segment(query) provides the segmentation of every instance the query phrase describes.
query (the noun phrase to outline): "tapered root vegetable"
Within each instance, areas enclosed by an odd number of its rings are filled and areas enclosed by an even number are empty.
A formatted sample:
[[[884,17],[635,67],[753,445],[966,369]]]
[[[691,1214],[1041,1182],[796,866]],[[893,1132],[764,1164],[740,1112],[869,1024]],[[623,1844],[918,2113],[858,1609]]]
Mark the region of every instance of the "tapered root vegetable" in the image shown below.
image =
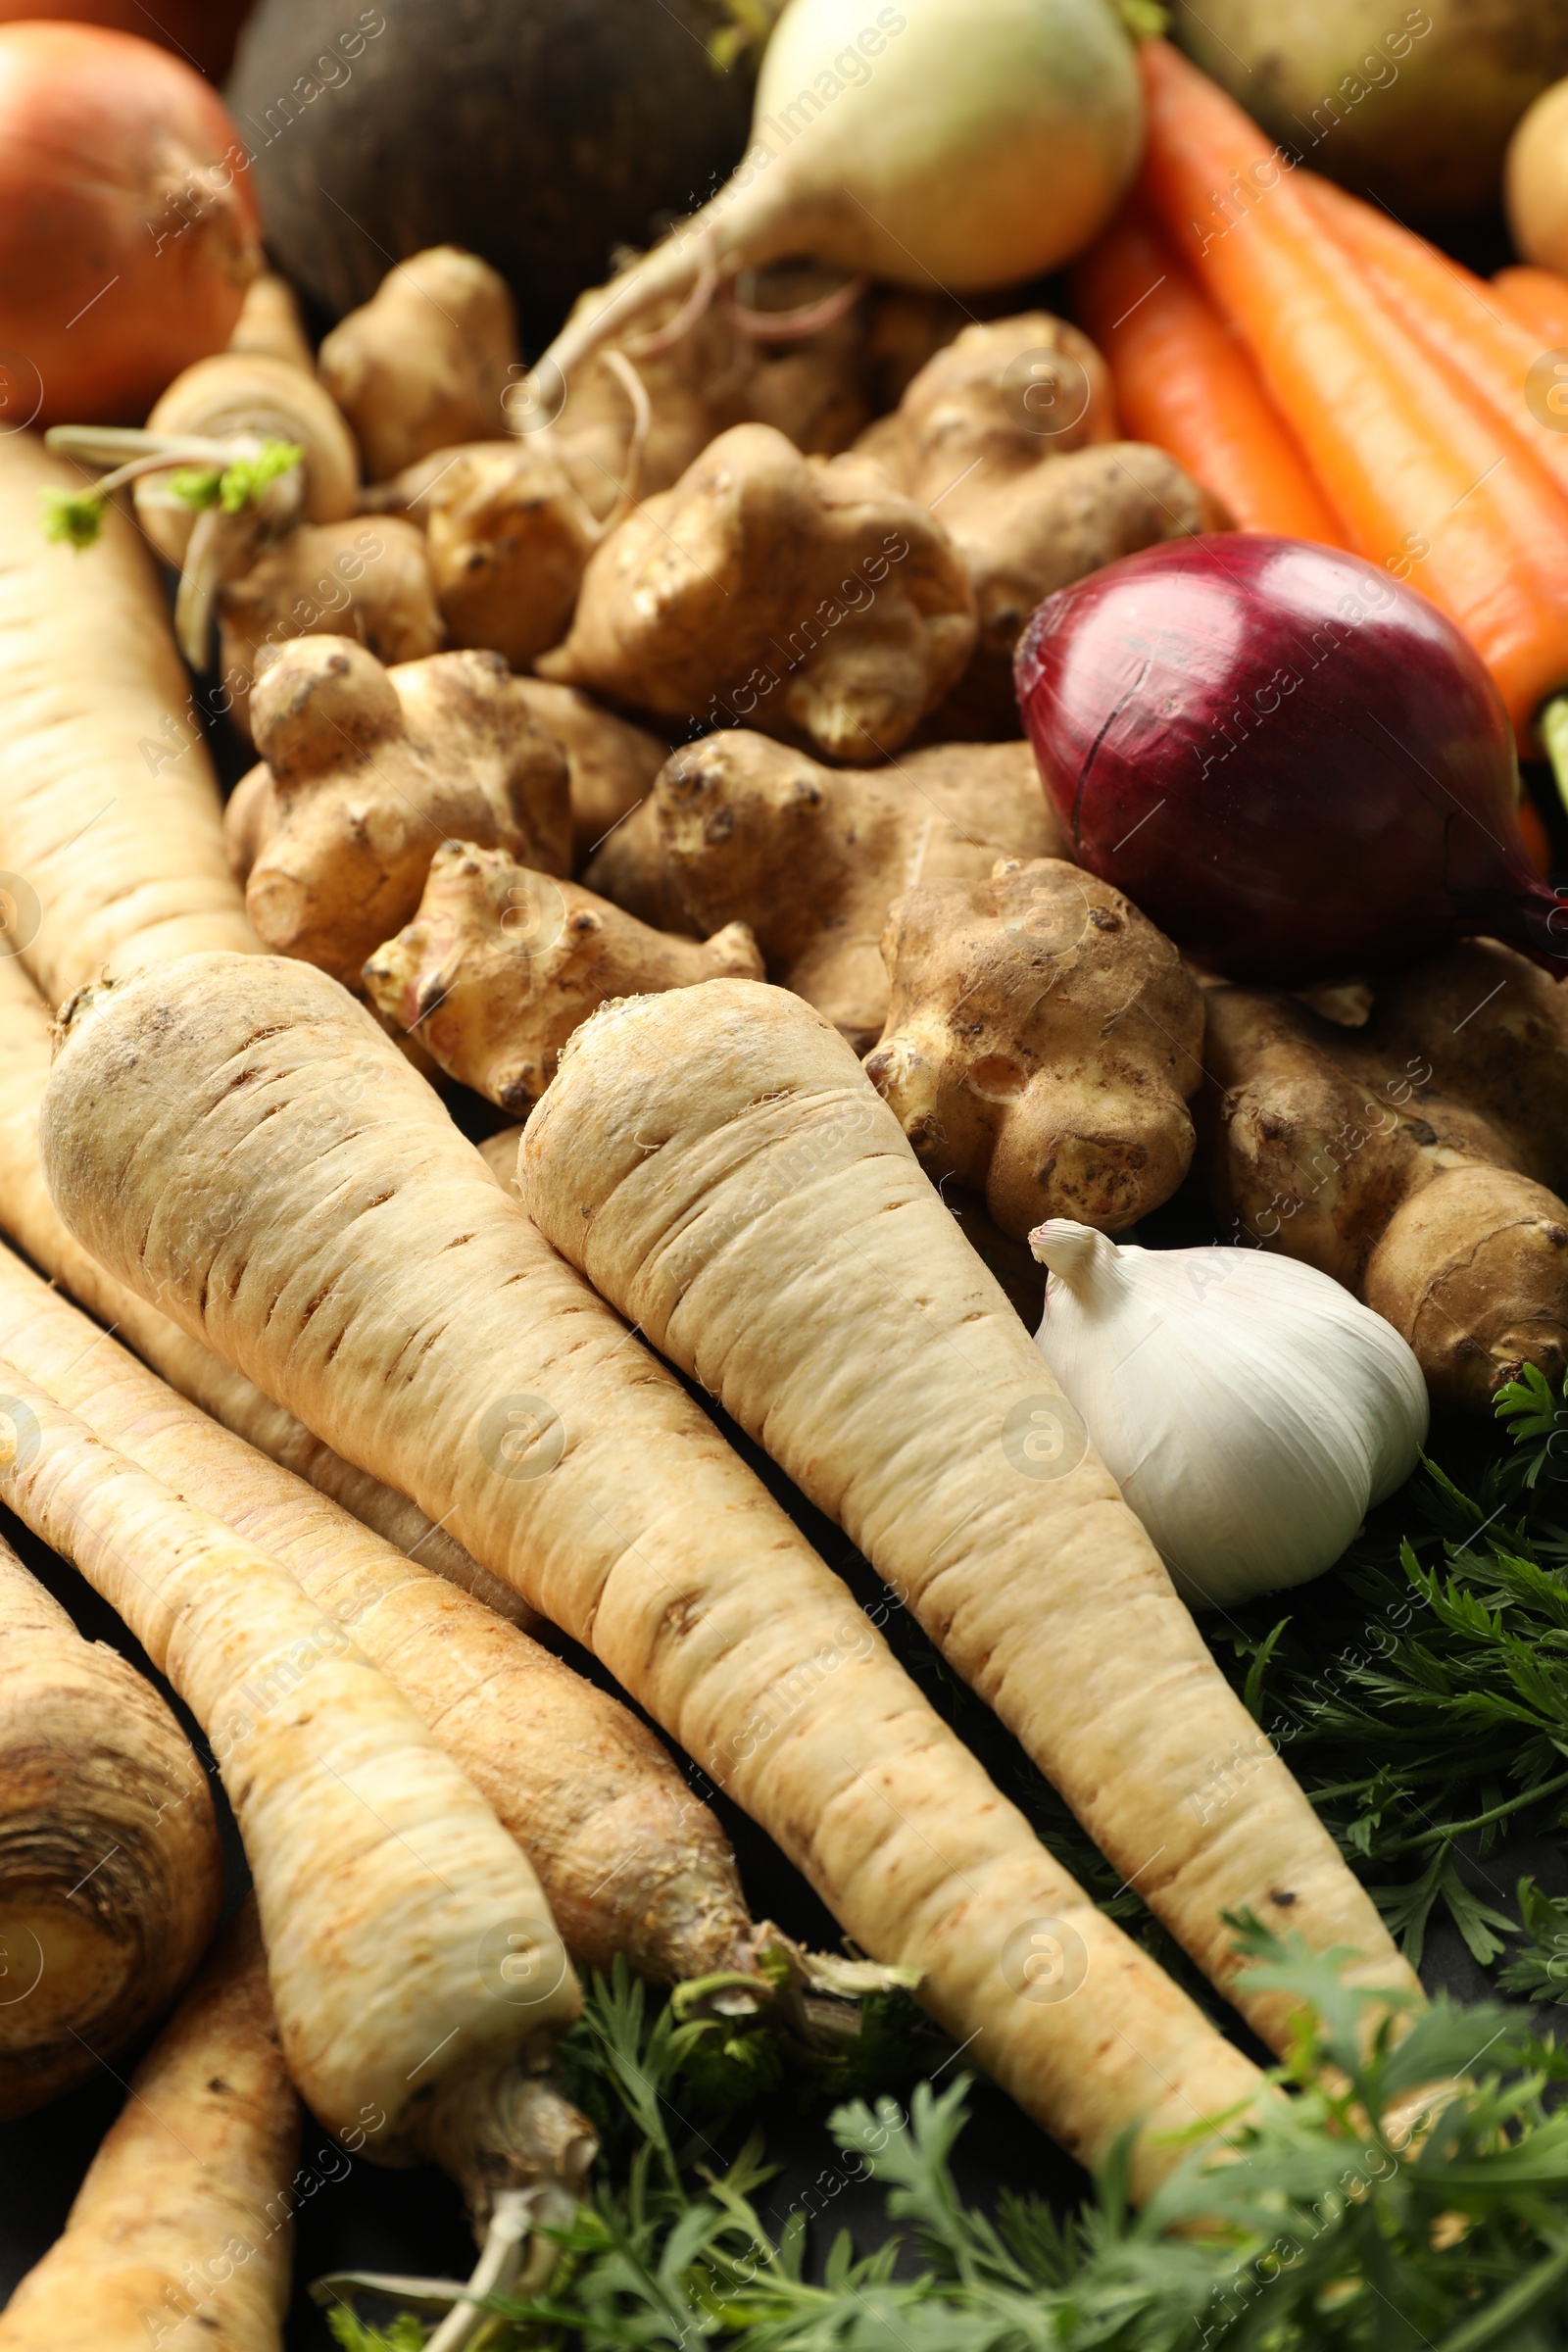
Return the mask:
[[[366,957],[415,914],[434,850],[448,837],[502,847],[537,868],[565,873],[571,857],[567,760],[557,742],[538,728],[499,657],[472,651],[435,656],[393,678],[369,651],[345,636],[297,639],[265,670],[252,696],[252,722],[258,749],[271,776],[274,823],[250,866],[245,903],[261,939],[278,953],[311,960],[356,989]]]
[[[640,1973],[670,1982],[749,1967],[760,1939],[745,1908],[730,1849],[710,1811],[694,1796],[667,1752],[628,1710],[483,1606],[354,1522],[347,1514],[182,1400],[6,1250],[0,1250],[0,1354],[111,1445],[287,1567],[308,1593],[399,1687],[529,1857],[566,1945],[580,1966],[608,1972],[618,1952]]]
[[[109,1646],[82,1641],[67,1615],[0,1540],[0,1948],[6,1963],[0,2010],[0,2117],[26,2114],[87,2079],[150,2025],[191,1974],[214,1928],[221,1895],[222,1864],[206,1779],[174,1718],[148,1684]],[[21,1456],[33,1444],[33,1425],[0,1383],[0,1464]]]
[[[321,343],[318,360],[321,381],[347,416],[358,438],[369,479],[382,482],[430,452],[466,441],[505,437],[509,426],[502,401],[518,359],[516,318],[510,291],[501,275],[477,255],[445,244],[418,253],[392,268],[369,302],[343,318]]]
[[[279,2048],[254,1903],[248,1903],[215,1946],[196,1983],[132,2078],[126,2104],[95,2154],[60,2238],[17,2287],[0,2320],[0,2352],[140,2352],[185,2329],[210,2352],[280,2352],[289,2288],[290,2216],[301,2111]]]
[[[934,747],[912,754],[893,767],[863,771],[827,769],[762,736],[736,729],[714,734],[669,760],[652,796],[610,838],[584,872],[588,886],[657,926],[707,935],[737,919],[751,926],[769,975],[817,1006],[862,1052],[875,1042],[887,1016],[890,986],[879,944],[891,904],[912,885],[950,878],[979,883],[990,875],[999,856],[1062,856],[1068,846],[1041,791],[1033,758],[1025,744]]]
[[[305,635],[351,635],[387,666],[422,660],[442,650],[446,640],[424,539],[416,527],[389,515],[369,522],[360,517],[325,525],[301,525],[219,594],[220,661],[227,710],[242,732],[250,733],[249,700],[261,652]]]
[[[1214,1201],[1244,1236],[1329,1272],[1394,1324],[1417,1355],[1436,1405],[1488,1414],[1495,1389],[1533,1362],[1555,1382],[1568,1370],[1568,1131],[1563,1108],[1568,1051],[1568,999],[1561,985],[1495,941],[1474,941],[1410,969],[1379,992],[1365,1027],[1343,1029],[1286,995],[1238,989],[1209,991],[1205,1065],[1212,1082]]]
[[[0,869],[20,880],[16,928],[6,947],[18,950],[52,1004],[109,966],[120,971],[166,955],[207,947],[244,951],[257,946],[223,855],[216,782],[172,638],[158,582],[133,526],[116,512],[107,515],[101,544],[88,558],[44,540],[37,525],[40,492],[81,486],[75,470],[48,457],[33,437],[18,432],[0,437],[0,684],[8,718],[0,742]]]
[[[534,1615],[512,1588],[488,1573],[404,1495],[340,1458],[253,1384],[151,1304],[114,1279],[66,1230],[51,1202],[39,1163],[38,1115],[51,1061],[50,1015],[15,958],[0,956],[0,1227],[54,1280],[131,1346],[180,1396],[328,1497],[398,1549],[513,1622],[531,1623]]]
[[[368,1012],[309,965],[205,956],[78,1005],[51,1079],[45,1160],[64,1214],[121,1275],[170,1299],[188,1328],[230,1351],[365,1466],[395,1476],[600,1658],[695,1759],[772,1834],[860,1945],[878,1960],[920,1969],[926,2004],[1028,2110],[1087,2161],[1142,2122],[1132,2162],[1140,2192],[1174,2159],[1158,2135],[1250,2097],[1257,2076],[1139,1949],[1091,1906],[912,1686],[844,1590],[681,1388],[510,1201]],[[191,1259],[182,1241],[198,1195],[231,1227]],[[1042,2001],[1035,1982],[1043,1950],[1062,1954],[1075,1997]],[[367,1056],[377,1075],[350,1107],[340,1082]]]
[[[516,1117],[523,1117],[553,1076],[561,1047],[591,1011],[607,1000],[726,977],[762,978],[762,958],[746,924],[729,923],[704,943],[655,930],[574,883],[531,871],[501,852],[448,841],[433,858],[417,916],[366,962],[363,976],[369,999],[396,1031],[416,1031],[440,1067]]]
[[[230,351],[259,355],[294,366],[314,375],[316,361],[303,325],[298,300],[286,278],[265,270],[250,284],[226,348]]]
[[[1361,1981],[1414,1988],[1415,1979],[1295,1782],[1221,1675],[1159,1560],[1002,1293],[966,1245],[847,1045],[813,1009],[785,992],[730,981],[604,1009],[577,1033],[520,1146],[519,1189],[538,1226],[679,1369],[698,1379],[853,1540],[1060,1790],[1104,1853],[1267,2040],[1289,2039],[1280,2003],[1240,1989],[1227,1911],[1285,1921],[1316,1949],[1350,1948]],[[1216,1754],[1245,1758],[1246,1802],[1215,1805],[1210,1775]]]
[[[980,1190],[1001,1229],[1019,1240],[1048,1218],[1061,1217],[1119,1232],[1171,1197],[1191,1165],[1197,1136],[1186,1103],[1201,1082],[1202,997],[1175,949],[1121,894],[1063,860],[1002,861],[987,881],[947,880],[922,884],[894,904],[882,941],[891,989],[888,1022],[864,1067],[929,1175]]]
[[[1112,11],[1084,0],[1017,0],[979,19],[954,0],[915,0],[869,22],[839,0],[793,0],[769,40],[759,82],[751,148],[731,180],[701,213],[610,286],[598,307],[580,309],[533,371],[536,396],[547,403],[608,336],[643,319],[653,304],[750,266],[797,254],[910,286],[964,291],[1022,280],[1065,261],[1102,227],[1137,162],[1140,114],[1132,53]]]
[[[894,752],[957,680],[975,644],[974,607],[967,577],[939,519],[894,488],[880,467],[860,458],[808,459],[771,427],[748,423],[718,437],[670,491],[648,501],[613,530],[589,562],[569,637],[537,664],[540,674],[685,723],[740,718],[845,761]]]
[[[279,1563],[113,1449],[0,1357],[0,1385],[31,1412],[39,1434],[30,1457],[0,1470],[0,1496],[45,1541],[65,1551],[130,1628],[205,1728],[233,1808],[254,1881],[275,2014],[290,2078],[323,2126],[391,2165],[434,2157],[462,2182],[477,2230],[488,2229],[502,2193],[554,2188],[571,2204],[594,2145],[589,2132],[545,2076],[553,2038],[578,2012],[578,1988],[531,1866],[404,1697]]]

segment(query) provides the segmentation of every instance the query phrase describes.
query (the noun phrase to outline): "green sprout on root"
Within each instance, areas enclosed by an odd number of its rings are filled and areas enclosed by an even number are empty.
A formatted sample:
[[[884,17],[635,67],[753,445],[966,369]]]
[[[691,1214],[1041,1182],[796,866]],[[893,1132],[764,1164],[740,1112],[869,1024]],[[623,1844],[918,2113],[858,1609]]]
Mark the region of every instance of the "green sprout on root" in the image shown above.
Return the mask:
[[[174,495],[196,512],[217,508],[232,516],[259,503],[269,486],[303,462],[302,445],[270,438],[254,455],[238,457],[225,465],[178,468],[170,474],[170,486]],[[168,465],[166,457],[156,455],[131,461],[86,490],[66,490],[51,486],[39,491],[45,539],[71,545],[79,552],[97,542],[110,497],[127,482]]]

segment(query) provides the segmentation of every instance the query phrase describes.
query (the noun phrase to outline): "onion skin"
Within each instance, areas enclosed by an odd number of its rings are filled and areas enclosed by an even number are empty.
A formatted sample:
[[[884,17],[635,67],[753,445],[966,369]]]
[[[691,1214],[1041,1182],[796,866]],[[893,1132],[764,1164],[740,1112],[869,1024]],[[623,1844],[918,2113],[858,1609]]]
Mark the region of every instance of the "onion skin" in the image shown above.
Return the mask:
[[[1109,565],[1045,600],[1020,642],[1015,670],[1019,704],[1049,797],[1068,829],[1076,861],[1123,891],[1200,965],[1237,980],[1286,986],[1375,972],[1434,952],[1464,932],[1484,930],[1561,969],[1568,955],[1568,910],[1533,873],[1517,814],[1519,776],[1512,732],[1496,690],[1465,637],[1425,598],[1360,558],[1304,541],[1230,533],[1170,543]]]
[[[192,362],[223,348],[261,261],[259,216],[246,166],[247,150],[218,94],[180,59],[130,34],[69,22],[0,24],[0,372],[4,425],[139,420],[175,374]]]

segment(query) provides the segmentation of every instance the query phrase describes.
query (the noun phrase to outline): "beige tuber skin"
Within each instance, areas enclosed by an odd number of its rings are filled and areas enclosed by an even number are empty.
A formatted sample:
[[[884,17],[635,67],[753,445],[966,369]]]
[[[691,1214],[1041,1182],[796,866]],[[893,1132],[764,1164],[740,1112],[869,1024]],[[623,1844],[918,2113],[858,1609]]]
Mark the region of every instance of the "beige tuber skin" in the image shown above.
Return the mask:
[[[745,923],[729,923],[704,944],[652,929],[580,886],[528,869],[501,851],[448,841],[432,859],[417,917],[366,962],[363,976],[368,997],[391,1030],[416,1031],[441,1068],[521,1120],[553,1077],[564,1043],[599,1004],[618,997],[653,994],[716,978],[763,978],[762,959]]]
[[[1533,1362],[1555,1384],[1568,1368],[1568,992],[1521,956],[1492,941],[1469,941],[1380,988],[1365,1027],[1343,1029],[1288,996],[1230,987],[1209,992],[1204,1062],[1211,1078],[1212,1184],[1217,1206],[1234,1220],[1239,1236],[1302,1259],[1341,1280],[1400,1332],[1420,1359],[1436,1406],[1482,1415],[1498,1387]]]
[[[894,414],[873,425],[857,446],[879,462],[901,487],[937,513],[970,573],[980,631],[973,661],[951,703],[934,723],[946,732],[1011,735],[1019,732],[1010,664],[1027,616],[1046,596],[1112,561],[1172,538],[1229,526],[1229,516],[1161,449],[1116,439],[1114,401],[1106,364],[1087,336],[1043,311],[969,327],[919,370]]]
[[[391,516],[355,517],[329,524],[298,526],[244,576],[221,589],[219,600],[220,668],[230,715],[243,734],[250,735],[249,704],[260,650],[315,633],[351,635],[388,665],[425,659],[443,649],[447,635],[436,604],[425,541],[416,526]]]
[[[1032,754],[1024,743],[934,747],[885,769],[830,770],[765,737],[738,730],[713,735],[670,758],[650,800],[613,833],[584,872],[587,885],[652,924],[706,937],[734,919],[750,924],[771,978],[812,1003],[862,1053],[877,1041],[888,1013],[889,984],[879,945],[890,904],[917,882],[950,876],[981,882],[1002,856],[1058,856],[1067,846],[1040,788]]]
[[[504,278],[475,255],[450,245],[430,248],[392,268],[369,302],[347,316],[321,343],[318,363],[320,379],[354,426],[370,479],[383,482],[430,452],[466,441],[505,437],[509,428],[502,399],[518,359],[514,307]]]
[[[1067,1217],[1109,1233],[1121,1232],[1173,1195],[1191,1165],[1196,1138],[1186,1100],[1199,1089],[1204,1017],[1201,993],[1173,945],[1115,889],[1060,859],[1000,860],[986,880],[951,878],[924,882],[893,904],[881,943],[892,990],[887,1024],[865,1066],[932,1180],[952,1178],[980,1193],[1001,1231],[1019,1240],[1047,1218]]]
[[[258,934],[272,951],[314,962],[358,993],[365,958],[414,915],[435,849],[452,837],[502,847],[542,870],[565,872],[570,858],[568,765],[559,743],[541,731],[498,656],[473,652],[441,654],[391,672],[350,638],[325,636],[296,640],[263,670],[252,697],[252,719],[270,785],[248,778],[230,805],[231,840],[257,845],[247,881],[246,906]]]
[[[569,769],[572,835],[572,873],[578,873],[601,843],[648,797],[670,752],[666,742],[606,710],[576,690],[526,677],[516,680],[517,691],[539,726],[558,740],[566,755]]]
[[[238,319],[225,347],[230,351],[258,354],[295,367],[314,376],[316,365],[293,289],[284,278],[272,272],[262,272],[248,287]]]
[[[410,502],[410,513],[425,522],[431,572],[444,622],[454,644],[488,647],[502,654],[514,668],[527,668],[568,630],[585,571],[606,531],[585,497],[580,471],[552,434],[542,433],[529,441],[473,445],[441,453],[449,461]]]
[[[881,468],[854,456],[808,460],[772,427],[749,423],[718,436],[671,491],[646,501],[613,531],[590,561],[570,635],[537,664],[540,674],[688,724],[740,719],[843,762],[894,752],[956,683],[973,649],[976,619],[967,575],[938,519],[891,486]]]

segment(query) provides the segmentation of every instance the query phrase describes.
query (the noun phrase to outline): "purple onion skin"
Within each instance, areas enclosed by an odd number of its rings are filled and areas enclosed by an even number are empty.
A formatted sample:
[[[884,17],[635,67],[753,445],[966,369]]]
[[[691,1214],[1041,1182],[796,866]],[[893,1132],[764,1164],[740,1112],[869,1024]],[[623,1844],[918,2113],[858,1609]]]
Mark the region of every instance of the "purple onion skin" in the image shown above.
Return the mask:
[[[1168,543],[1110,564],[1048,598],[1034,613],[1017,652],[1018,700],[1049,798],[1070,832],[1076,861],[1120,889],[1199,964],[1237,980],[1293,987],[1402,965],[1467,932],[1484,930],[1561,969],[1568,955],[1568,910],[1533,873],[1516,816],[1519,777],[1510,722],[1488,673],[1466,639],[1429,600],[1359,558],[1312,543],[1255,534],[1218,534]]]

